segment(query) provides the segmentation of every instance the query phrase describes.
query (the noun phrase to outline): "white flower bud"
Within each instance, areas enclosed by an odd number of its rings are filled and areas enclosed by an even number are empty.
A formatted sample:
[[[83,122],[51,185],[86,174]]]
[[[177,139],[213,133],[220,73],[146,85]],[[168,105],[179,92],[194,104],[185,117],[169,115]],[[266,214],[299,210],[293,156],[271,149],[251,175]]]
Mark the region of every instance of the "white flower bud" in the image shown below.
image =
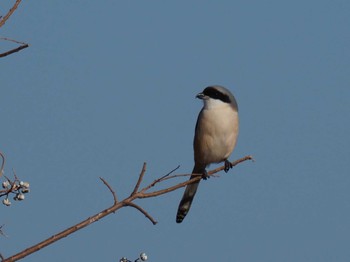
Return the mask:
[[[3,188],[7,188],[10,184],[8,181],[4,181],[3,183],[2,181],[2,186]]]
[[[23,188],[22,187],[21,192],[25,194],[25,193],[29,193],[30,191],[30,189],[28,188]]]
[[[11,205],[11,203],[8,198],[4,198],[6,199],[2,199],[4,200],[2,201],[4,205],[9,206]]]
[[[13,199],[16,201],[19,200],[17,201],[21,201],[25,199],[25,198],[24,194],[20,193],[18,193],[18,195],[17,193]]]
[[[146,261],[148,257],[147,257],[146,253],[142,253],[141,252],[140,257],[142,261]]]
[[[25,195],[20,193],[18,195],[17,193],[17,198],[20,202],[21,201],[25,199]]]
[[[21,186],[25,188],[29,188],[30,186],[29,182],[25,182],[21,181],[20,184]]]

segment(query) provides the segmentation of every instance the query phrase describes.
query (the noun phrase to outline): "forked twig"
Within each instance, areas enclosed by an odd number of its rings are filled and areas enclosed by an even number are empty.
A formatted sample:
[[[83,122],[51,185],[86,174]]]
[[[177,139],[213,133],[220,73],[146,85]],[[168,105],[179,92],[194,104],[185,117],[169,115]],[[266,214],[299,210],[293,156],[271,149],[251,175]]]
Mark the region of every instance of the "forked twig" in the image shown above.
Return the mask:
[[[176,175],[174,176],[168,176],[177,170],[178,168],[179,170],[180,165],[178,165],[178,166],[169,172],[165,175],[155,180],[141,191],[145,191],[156,185],[156,184],[168,179],[173,178],[171,177],[175,178],[176,176]],[[184,175],[177,175],[179,176],[189,176],[186,174]]]
[[[20,46],[10,50],[3,53],[0,53],[0,58],[3,57],[7,56],[11,54],[19,51],[28,47],[29,47],[29,44],[17,41],[18,40],[15,40],[7,38],[0,38],[0,40],[10,41],[18,44],[22,44]]]

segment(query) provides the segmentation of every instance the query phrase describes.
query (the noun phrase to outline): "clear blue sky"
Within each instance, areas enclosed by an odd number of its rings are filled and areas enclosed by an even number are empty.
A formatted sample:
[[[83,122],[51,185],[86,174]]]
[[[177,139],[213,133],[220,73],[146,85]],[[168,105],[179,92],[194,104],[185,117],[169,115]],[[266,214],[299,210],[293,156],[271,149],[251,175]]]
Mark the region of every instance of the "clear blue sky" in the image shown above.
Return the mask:
[[[25,201],[7,208],[2,205],[0,224],[4,224],[8,238],[0,238],[0,253],[9,256],[66,228],[112,204],[111,195],[97,177],[102,176],[110,182],[121,200],[131,192],[143,162],[148,162],[145,184],[180,165],[179,173],[190,173],[193,163],[192,143],[194,126],[201,104],[194,96],[208,85],[219,84],[228,87],[235,95],[239,105],[241,123],[239,141],[231,159],[253,154],[257,162],[242,164],[228,174],[202,182],[191,211],[182,224],[175,224],[175,214],[183,189],[158,198],[138,201],[159,222],[155,227],[136,210],[127,208],[29,257],[24,261],[117,261],[122,255],[134,260],[142,250],[147,253],[150,261],[265,261],[272,262],[349,261],[350,223],[349,124],[350,108],[350,1],[344,1],[152,1],[23,1],[19,8],[1,30],[1,35],[30,43],[31,47],[1,60],[0,81],[1,138],[0,148],[7,156],[6,175],[14,168],[21,179],[31,182],[31,192]],[[1,14],[5,14],[11,3],[1,4]],[[9,46],[1,42],[2,52]]]

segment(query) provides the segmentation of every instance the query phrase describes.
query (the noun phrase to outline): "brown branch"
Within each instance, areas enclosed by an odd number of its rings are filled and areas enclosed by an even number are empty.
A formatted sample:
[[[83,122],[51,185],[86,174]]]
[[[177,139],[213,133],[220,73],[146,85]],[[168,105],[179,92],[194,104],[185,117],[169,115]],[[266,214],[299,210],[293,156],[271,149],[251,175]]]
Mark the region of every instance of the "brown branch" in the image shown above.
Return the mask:
[[[176,178],[180,176],[188,176],[186,175],[177,175],[169,176],[173,171],[162,177],[157,179],[147,186],[140,190],[139,189],[146,170],[146,163],[144,163],[136,185],[131,195],[118,203],[117,201],[115,192],[104,178],[100,178],[108,188],[112,194],[114,199],[114,204],[110,207],[84,220],[77,224],[54,235],[49,238],[26,249],[8,258],[2,259],[2,262],[10,262],[19,260],[65,237],[80,230],[112,213],[115,213],[119,209],[125,206],[130,206],[135,208],[147,217],[154,225],[158,222],[149,215],[149,213],[136,204],[132,203],[135,199],[147,198],[162,195],[202,179],[201,175],[196,176],[189,180],[161,190],[147,193],[146,191],[155,185],[171,178]],[[233,162],[232,164],[236,165],[247,160],[252,160],[252,156],[247,156]],[[220,167],[207,173],[211,176],[224,169],[224,167]]]
[[[237,165],[242,162],[249,160],[255,161],[253,157],[254,156],[248,155],[244,157],[239,159],[232,162],[231,163],[233,167]],[[215,169],[208,172],[209,177],[210,176],[214,174],[223,170],[224,170],[225,166],[220,166],[222,167],[219,167]]]
[[[144,161],[142,169],[139,176],[138,180],[135,186],[133,191],[132,192],[130,196],[134,195],[138,190],[142,180],[146,171],[146,164]]]
[[[19,260],[33,253],[38,251],[43,248],[73,233],[93,223],[114,212],[124,206],[124,202],[119,202],[108,208],[88,218],[73,226],[54,235],[47,239],[28,248],[8,258],[2,260],[2,262],[10,262]]]
[[[16,0],[15,4],[13,6],[8,12],[5,16],[4,15],[0,21],[0,27],[2,27],[9,18],[12,15],[19,5],[21,1],[22,0]]]
[[[105,179],[104,180],[101,176],[100,178],[102,181],[107,187],[112,194],[114,199],[114,204],[117,204],[118,200],[117,199],[116,193],[115,192]]]
[[[144,188],[140,191],[141,194],[137,197],[140,198],[146,198],[153,197],[167,193],[171,192],[177,189],[188,185],[196,182],[202,179],[202,175],[199,174],[199,175],[187,181],[183,182],[171,187],[164,189],[148,193],[144,193],[156,184],[165,180],[172,179],[178,177],[186,176],[190,176],[192,174],[181,174],[179,175],[175,175],[167,177],[163,177],[162,179],[157,179],[152,183]],[[249,155],[234,161],[230,163],[234,166],[238,165],[238,164],[248,160],[253,160],[253,156]],[[225,166],[222,166],[207,172],[209,176],[215,176],[215,174],[223,170],[224,170]]]
[[[199,175],[191,179],[184,182],[178,184],[174,186],[160,190],[148,193],[145,193],[144,189],[147,189],[145,188],[138,193],[137,198],[147,198],[154,197],[168,193],[180,188],[196,182],[202,179],[202,177],[203,176]]]
[[[153,219],[153,217],[149,215],[147,211],[144,210],[144,209],[137,205],[131,202],[130,202],[128,203],[127,204],[127,205],[133,207],[137,209],[147,217],[153,224],[154,225],[156,225],[158,222],[157,221]]]

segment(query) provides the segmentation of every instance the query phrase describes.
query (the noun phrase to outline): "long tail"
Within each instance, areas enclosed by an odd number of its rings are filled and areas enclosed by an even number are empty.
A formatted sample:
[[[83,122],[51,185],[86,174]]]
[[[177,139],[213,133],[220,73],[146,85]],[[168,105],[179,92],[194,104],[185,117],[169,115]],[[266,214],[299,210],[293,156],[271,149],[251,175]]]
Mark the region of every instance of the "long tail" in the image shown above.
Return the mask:
[[[187,185],[187,186],[184,193],[179,205],[177,213],[176,220],[177,223],[181,223],[187,214],[191,206],[192,202],[197,190],[200,180],[198,182],[191,184]],[[205,172],[205,168],[199,168],[195,166],[192,172],[192,174],[202,174]],[[191,175],[190,179],[191,179],[195,176]]]

